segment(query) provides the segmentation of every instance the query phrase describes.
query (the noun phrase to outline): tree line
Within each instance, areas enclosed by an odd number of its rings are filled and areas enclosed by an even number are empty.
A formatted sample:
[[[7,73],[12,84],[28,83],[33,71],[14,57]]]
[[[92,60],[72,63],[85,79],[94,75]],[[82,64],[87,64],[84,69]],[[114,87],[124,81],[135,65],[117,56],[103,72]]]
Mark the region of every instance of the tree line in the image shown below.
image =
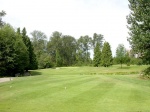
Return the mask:
[[[61,33],[57,31],[53,32],[48,42],[47,36],[42,32],[36,30],[32,32],[31,31],[31,35],[30,39],[27,33],[26,28],[20,29],[19,27],[16,31],[10,24],[5,24],[4,26],[0,28],[0,75],[3,76],[15,76],[16,73],[24,73],[24,71],[47,68],[55,67],[68,66],[94,66],[96,67],[101,66],[108,67],[114,64],[110,44],[107,42],[103,42],[104,38],[101,34],[94,33],[92,38],[87,35],[83,36],[82,35],[79,39],[75,39],[74,37],[68,35],[64,35]],[[125,54],[127,53],[124,46],[120,47],[122,48],[118,47],[116,56],[115,58],[119,60],[120,59],[116,64],[119,63],[125,63],[130,61],[128,60],[124,61],[127,56],[129,57],[130,56]],[[94,56],[93,61],[90,57],[90,53],[94,48]]]
[[[31,32],[31,41],[34,47],[35,53],[37,57],[38,63],[38,67],[41,68],[57,67],[66,66],[94,66],[96,67],[101,66],[108,67],[114,64],[129,64],[127,65],[134,64],[139,64],[136,62],[140,59],[135,58],[134,54],[130,52],[127,51],[123,44],[119,44],[116,50],[116,55],[114,58],[112,55],[111,47],[109,43],[108,42],[104,42],[104,35],[95,33],[94,32],[93,37],[87,36],[89,35],[81,36],[77,39],[69,35],[64,35],[61,33],[57,31],[53,32],[48,41],[47,36],[43,33],[43,32],[35,30],[36,31]],[[90,54],[91,56],[91,51],[94,51],[94,56],[92,60],[90,56]]]
[[[132,12],[127,16],[128,27],[130,32],[129,33],[130,37],[128,37],[128,41],[129,41],[132,48],[130,51],[126,50],[123,44],[119,44],[116,50],[116,56],[112,57],[111,47],[109,43],[104,41],[104,36],[101,34],[94,33],[92,37],[86,35],[81,37],[77,39],[69,35],[64,35],[57,31],[53,32],[48,41],[47,36],[43,32],[35,30],[36,31],[31,32],[31,37],[27,36],[26,28],[21,29],[19,28],[16,30],[10,25],[2,21],[2,17],[6,15],[5,11],[0,11],[0,76],[14,76],[15,73],[22,73],[25,71],[41,68],[59,67],[64,66],[93,66],[97,67],[101,66],[108,67],[114,64],[122,64],[127,64],[128,66],[131,64],[150,64],[150,51],[149,46],[150,40],[149,36],[150,36],[149,32],[150,8],[149,9],[150,3],[148,0],[142,1],[144,0],[129,0],[129,7]],[[93,59],[90,59],[91,51],[94,51],[94,55]],[[147,74],[149,74],[150,69],[149,67],[146,71]],[[136,58],[135,56],[136,53]]]

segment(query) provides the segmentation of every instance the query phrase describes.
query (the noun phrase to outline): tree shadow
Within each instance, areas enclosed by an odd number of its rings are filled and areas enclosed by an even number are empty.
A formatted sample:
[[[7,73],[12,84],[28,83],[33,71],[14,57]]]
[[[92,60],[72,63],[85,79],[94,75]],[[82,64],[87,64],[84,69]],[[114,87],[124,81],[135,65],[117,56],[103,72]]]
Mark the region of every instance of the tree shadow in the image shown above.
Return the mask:
[[[31,76],[42,75],[42,73],[37,71],[30,71],[30,74]]]
[[[130,66],[125,66],[127,67],[119,67],[116,69],[130,69]]]

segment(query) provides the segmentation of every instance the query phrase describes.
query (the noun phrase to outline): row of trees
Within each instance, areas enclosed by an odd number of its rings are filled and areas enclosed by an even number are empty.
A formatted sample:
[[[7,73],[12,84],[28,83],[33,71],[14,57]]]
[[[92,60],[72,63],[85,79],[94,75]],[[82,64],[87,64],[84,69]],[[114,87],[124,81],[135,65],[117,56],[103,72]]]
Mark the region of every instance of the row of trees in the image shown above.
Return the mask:
[[[95,32],[92,38],[87,35],[85,36],[81,36],[79,39],[75,39],[74,37],[67,35],[61,35],[63,34],[57,31],[53,32],[51,36],[50,37],[49,41],[46,40],[48,40],[46,36],[43,32],[35,30],[31,33],[32,37],[31,40],[34,47],[35,53],[36,54],[39,66],[39,68],[45,68],[55,66],[60,67],[58,66],[63,66],[82,65],[88,65],[92,64],[92,59],[90,58],[90,54],[91,50],[95,48],[97,42],[98,43],[102,46],[103,42],[103,36],[100,34],[96,34]]]
[[[119,44],[116,50],[116,57],[114,57],[113,59],[110,45],[107,41],[103,43],[104,38],[103,35],[94,33],[92,38],[86,35],[87,36],[81,36],[78,40],[73,37],[68,35],[64,35],[61,33],[57,31],[53,32],[51,36],[50,37],[49,41],[46,40],[48,40],[46,36],[43,32],[34,30],[31,34],[32,36],[31,40],[34,47],[35,53],[37,57],[39,68],[46,68],[55,66],[59,67],[60,66],[77,66],[92,65],[96,67],[101,66],[107,67],[112,65],[113,64],[123,64],[128,64],[126,65],[135,64],[139,64],[141,63],[137,63],[141,59],[135,58],[135,56],[132,51],[127,51],[123,44]],[[94,56],[93,61],[90,57],[90,54],[93,49],[94,51]]]
[[[105,67],[111,66],[113,63],[112,53],[111,50],[110,46],[108,42],[105,42],[103,47],[101,51],[100,45],[101,44],[97,43],[94,49],[94,57],[93,62],[94,66],[98,67],[99,66],[101,65]]]
[[[79,39],[75,39],[74,37],[67,35],[62,35],[62,33],[56,31],[52,33],[48,42],[47,36],[42,32],[36,30],[31,33],[31,38],[28,36],[25,28],[24,27],[21,31],[19,27],[15,32],[15,29],[10,25],[4,23],[1,18],[0,21],[1,25],[0,30],[0,62],[0,76],[5,75],[3,76],[9,75],[14,76],[15,73],[23,73],[26,69],[26,71],[39,68],[47,68],[57,66],[66,66],[79,65],[88,65],[92,64],[92,60],[90,57],[90,53],[94,48],[94,59],[93,63],[95,67],[101,65],[107,67],[111,65],[112,65],[112,55],[109,43],[105,42],[103,47],[103,39],[104,39],[103,35],[94,33],[92,38],[87,35],[83,36],[82,35]],[[1,16],[2,17],[6,14],[3,10],[0,14]]]
[[[6,15],[6,14],[3,10],[0,14],[0,75],[14,75],[15,73],[22,72],[26,71],[30,69],[43,68],[47,68],[55,66],[89,65],[92,64],[95,66],[103,66],[107,67],[117,63],[121,64],[126,63],[129,65],[137,62],[137,60],[132,53],[126,50],[123,45],[120,44],[117,48],[116,53],[116,57],[112,58],[111,48],[108,42],[103,43],[103,39],[104,39],[103,35],[94,33],[92,38],[87,35],[82,36],[78,39],[68,35],[63,35],[59,32],[53,32],[48,42],[47,36],[43,32],[34,30],[31,34],[32,37],[30,38],[27,36],[25,27],[21,32],[19,28],[15,32],[14,28],[6,24],[2,21],[2,17]],[[149,9],[150,4],[149,0],[129,0],[129,6],[131,13],[127,16],[129,32],[130,37],[128,39],[132,47],[133,54],[137,54],[142,59],[145,64],[150,64],[150,43],[150,29],[149,25],[150,19],[150,7]],[[90,56],[90,52],[94,49],[94,55],[93,62]],[[139,64],[143,62],[138,59]],[[149,74],[150,69],[149,67],[147,70]]]

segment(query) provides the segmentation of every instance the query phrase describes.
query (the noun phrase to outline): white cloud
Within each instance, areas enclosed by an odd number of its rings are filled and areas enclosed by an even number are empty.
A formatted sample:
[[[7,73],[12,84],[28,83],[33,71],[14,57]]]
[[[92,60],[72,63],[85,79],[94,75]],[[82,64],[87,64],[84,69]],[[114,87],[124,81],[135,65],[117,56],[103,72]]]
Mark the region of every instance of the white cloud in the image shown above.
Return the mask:
[[[47,36],[50,36],[53,31],[59,31],[65,34],[71,35],[75,37],[75,38],[79,38],[82,35],[88,35],[92,36],[94,32],[95,33],[99,33],[104,35],[105,40],[109,42],[110,43],[112,48],[113,54],[115,54],[115,50],[118,44],[123,43],[129,49],[129,45],[126,38],[128,34],[127,31],[128,31],[126,27],[127,22],[126,21],[126,17],[129,13],[128,5],[128,1],[126,0],[1,0],[0,3],[0,10],[5,10],[7,14],[8,15],[4,18],[6,22],[7,22],[11,24],[16,27],[26,27],[28,33],[32,32],[34,30],[40,30],[46,33]]]

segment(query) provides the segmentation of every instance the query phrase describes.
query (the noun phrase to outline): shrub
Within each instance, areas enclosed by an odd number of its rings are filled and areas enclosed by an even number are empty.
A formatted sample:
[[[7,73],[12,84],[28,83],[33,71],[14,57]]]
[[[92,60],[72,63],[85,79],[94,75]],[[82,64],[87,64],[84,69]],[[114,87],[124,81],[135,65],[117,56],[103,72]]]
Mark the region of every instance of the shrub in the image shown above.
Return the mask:
[[[150,77],[150,67],[149,67],[143,71],[144,76],[148,77],[149,79]]]

